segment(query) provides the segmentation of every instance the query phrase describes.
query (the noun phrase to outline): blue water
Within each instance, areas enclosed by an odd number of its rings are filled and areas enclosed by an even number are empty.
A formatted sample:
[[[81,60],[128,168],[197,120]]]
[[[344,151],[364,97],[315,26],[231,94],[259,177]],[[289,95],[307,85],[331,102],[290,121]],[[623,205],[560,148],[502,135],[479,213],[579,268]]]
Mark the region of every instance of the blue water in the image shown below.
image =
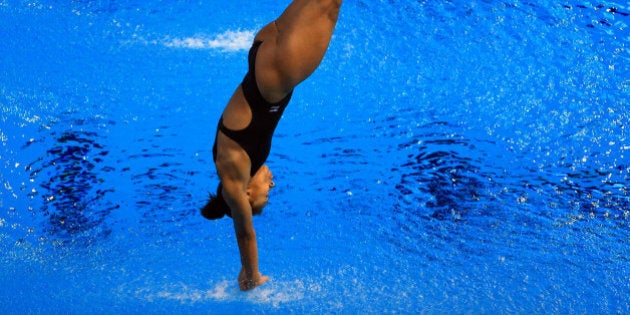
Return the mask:
[[[197,212],[217,183],[210,152],[218,116],[246,70],[246,53],[254,32],[280,14],[289,1],[221,2],[185,1],[34,1],[0,0],[0,312],[8,314],[73,313],[354,313],[630,314],[630,138],[630,2],[474,1],[345,1],[329,52],[317,72],[299,87],[277,130],[269,165],[277,180],[267,208],[256,220],[261,270],[273,280],[253,292],[240,293],[235,280],[240,268],[231,220],[205,221]]]

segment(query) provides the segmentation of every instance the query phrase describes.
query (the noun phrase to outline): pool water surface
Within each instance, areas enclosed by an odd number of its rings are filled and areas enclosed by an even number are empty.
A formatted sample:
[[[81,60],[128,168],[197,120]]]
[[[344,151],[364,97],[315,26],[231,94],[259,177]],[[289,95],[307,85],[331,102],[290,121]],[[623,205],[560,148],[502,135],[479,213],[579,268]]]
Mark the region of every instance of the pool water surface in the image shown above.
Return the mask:
[[[391,313],[630,314],[630,138],[630,50],[630,2],[478,1],[345,1],[328,54],[315,74],[298,87],[278,127],[268,162],[276,183],[263,214],[255,218],[261,269],[272,281],[249,293],[238,291],[239,258],[231,220],[205,221],[198,211],[217,184],[211,150],[216,123],[227,100],[246,72],[246,55],[255,31],[280,14],[289,1],[224,2],[184,1],[0,1],[0,293],[3,314],[47,313],[302,313],[325,314]]]

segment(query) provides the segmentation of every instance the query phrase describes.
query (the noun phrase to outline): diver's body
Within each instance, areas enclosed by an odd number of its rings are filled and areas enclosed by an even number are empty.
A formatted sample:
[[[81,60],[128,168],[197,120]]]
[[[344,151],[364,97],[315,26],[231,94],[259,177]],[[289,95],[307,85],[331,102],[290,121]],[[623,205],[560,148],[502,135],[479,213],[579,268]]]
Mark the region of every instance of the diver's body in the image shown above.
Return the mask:
[[[291,97],[294,87],[311,75],[321,62],[328,47],[335,27],[342,0],[294,0],[277,20],[267,25],[256,35],[249,57],[249,71],[230,99],[220,119],[213,149],[214,162],[221,181],[217,194],[202,211],[205,217],[213,219],[227,214],[232,216],[241,258],[242,268],[238,278],[240,290],[250,290],[269,280],[259,272],[256,236],[252,216],[261,212],[266,203],[269,189],[273,187],[272,174],[264,164],[271,146],[271,139],[276,126]]]

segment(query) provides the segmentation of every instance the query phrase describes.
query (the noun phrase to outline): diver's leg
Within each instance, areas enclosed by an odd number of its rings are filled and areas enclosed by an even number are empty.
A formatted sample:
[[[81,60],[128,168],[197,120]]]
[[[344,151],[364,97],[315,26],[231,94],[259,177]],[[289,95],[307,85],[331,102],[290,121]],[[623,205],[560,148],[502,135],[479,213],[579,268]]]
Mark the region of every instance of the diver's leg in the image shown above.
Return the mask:
[[[329,45],[337,20],[342,0],[294,0],[275,22],[267,26],[259,35],[264,42],[259,49],[257,57],[256,72],[259,86],[263,95],[270,101],[275,101],[280,99],[293,89],[297,85],[313,73],[321,62]]]

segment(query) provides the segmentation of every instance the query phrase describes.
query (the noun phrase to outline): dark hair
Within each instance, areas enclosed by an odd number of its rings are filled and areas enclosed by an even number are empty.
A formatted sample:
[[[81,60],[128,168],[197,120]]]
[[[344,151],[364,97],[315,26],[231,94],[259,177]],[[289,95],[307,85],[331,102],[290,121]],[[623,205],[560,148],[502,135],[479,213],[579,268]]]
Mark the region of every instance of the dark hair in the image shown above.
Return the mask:
[[[224,198],[222,194],[222,184],[220,183],[217,188],[217,192],[216,195],[210,194],[209,199],[206,205],[201,209],[201,213],[204,218],[211,220],[219,219],[227,215],[231,218],[231,211]]]

